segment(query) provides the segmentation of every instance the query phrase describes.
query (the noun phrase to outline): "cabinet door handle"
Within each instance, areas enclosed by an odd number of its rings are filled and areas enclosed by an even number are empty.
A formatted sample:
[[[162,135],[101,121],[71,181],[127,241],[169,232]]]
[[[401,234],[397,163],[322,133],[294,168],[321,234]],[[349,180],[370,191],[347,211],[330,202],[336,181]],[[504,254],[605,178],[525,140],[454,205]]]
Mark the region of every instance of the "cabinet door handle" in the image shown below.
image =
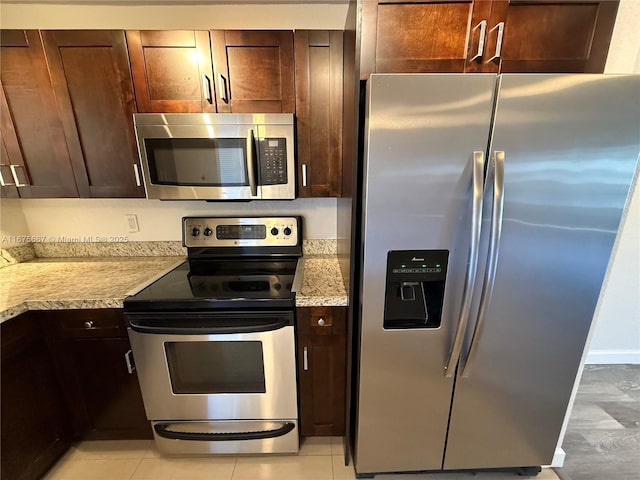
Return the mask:
[[[136,368],[135,365],[132,355],[132,350],[128,350],[125,354],[125,363],[126,361],[127,370],[129,374],[133,374]]]
[[[211,90],[211,86],[209,78],[206,74],[203,74],[202,77],[203,90],[203,94],[204,98],[208,101],[209,104],[213,104]]]
[[[490,30],[490,32],[498,29],[496,46],[494,55],[488,61],[492,61],[500,58],[504,32],[504,22],[499,22],[495,27]]]
[[[18,187],[24,187],[28,185],[26,184],[21,184],[18,179],[17,170],[15,170],[19,167],[25,168],[21,166],[23,165],[10,165],[10,169],[15,182],[15,186]]]
[[[142,186],[141,181],[139,169],[139,167],[137,163],[134,163],[133,165],[136,183],[136,184],[138,187]]]
[[[318,325],[320,326],[324,326],[325,324],[325,320],[322,318],[320,318],[317,322]]]
[[[471,61],[474,61],[482,57],[484,49],[485,35],[486,34],[487,22],[486,20],[482,20],[473,30],[480,28],[480,35],[478,43],[477,53],[471,58]]]
[[[224,76],[222,74],[218,73],[218,84],[219,96],[221,100],[228,104],[228,97],[227,93],[226,80]]]
[[[2,174],[2,168],[5,167],[9,166],[10,168],[10,165],[4,164],[0,164],[0,186],[4,187],[7,186],[14,186],[17,184],[15,183],[6,182]]]
[[[307,166],[308,165],[304,164],[302,166],[302,185],[305,187],[307,187]]]
[[[308,349],[309,348],[305,347],[303,349],[303,369],[304,371],[308,371],[309,370],[308,359]]]

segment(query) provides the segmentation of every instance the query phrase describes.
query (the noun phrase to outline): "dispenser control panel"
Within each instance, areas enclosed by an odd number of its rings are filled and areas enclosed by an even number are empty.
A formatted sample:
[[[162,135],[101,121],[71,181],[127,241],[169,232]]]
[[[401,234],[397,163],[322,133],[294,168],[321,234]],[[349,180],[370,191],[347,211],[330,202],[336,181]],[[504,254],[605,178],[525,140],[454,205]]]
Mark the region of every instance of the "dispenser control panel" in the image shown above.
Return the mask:
[[[428,281],[443,279],[446,277],[446,270],[449,252],[446,250],[414,250],[410,251],[389,251],[387,262],[387,276],[401,280],[407,275],[412,276],[412,279]]]
[[[387,267],[385,300],[384,329],[436,328],[440,326],[446,279],[447,265],[449,252],[445,250],[403,250],[401,251],[389,251],[387,257]]]

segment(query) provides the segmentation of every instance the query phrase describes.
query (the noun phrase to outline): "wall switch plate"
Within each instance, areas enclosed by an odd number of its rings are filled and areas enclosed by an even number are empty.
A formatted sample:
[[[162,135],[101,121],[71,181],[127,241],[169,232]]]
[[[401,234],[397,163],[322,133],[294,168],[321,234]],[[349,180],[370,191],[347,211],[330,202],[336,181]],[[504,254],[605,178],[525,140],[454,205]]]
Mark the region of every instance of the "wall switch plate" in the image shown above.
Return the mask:
[[[134,233],[139,232],[139,227],[136,214],[126,214],[125,216],[127,220],[128,230],[129,233]]]

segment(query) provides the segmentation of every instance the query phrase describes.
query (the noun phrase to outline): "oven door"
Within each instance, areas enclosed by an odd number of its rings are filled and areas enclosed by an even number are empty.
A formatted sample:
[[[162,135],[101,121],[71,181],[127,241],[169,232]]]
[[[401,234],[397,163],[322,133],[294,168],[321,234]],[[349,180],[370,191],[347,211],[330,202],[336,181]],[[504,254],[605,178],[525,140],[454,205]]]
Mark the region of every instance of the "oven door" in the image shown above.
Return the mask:
[[[258,131],[256,125],[136,125],[136,133],[147,197],[151,199],[225,199],[242,200],[261,199],[262,193],[258,178],[257,141]]]
[[[229,314],[213,313],[190,313],[183,316],[174,314],[128,315],[129,325],[128,331],[137,368],[147,416],[151,420],[280,420],[297,418],[297,404],[293,313],[253,312],[242,313],[234,312]]]

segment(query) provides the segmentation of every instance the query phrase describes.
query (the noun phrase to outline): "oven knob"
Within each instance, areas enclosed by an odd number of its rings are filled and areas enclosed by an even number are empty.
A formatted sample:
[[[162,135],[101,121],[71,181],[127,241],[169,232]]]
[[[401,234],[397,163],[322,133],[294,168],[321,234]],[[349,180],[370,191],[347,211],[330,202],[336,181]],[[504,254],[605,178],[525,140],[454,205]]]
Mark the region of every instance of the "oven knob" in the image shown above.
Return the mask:
[[[209,236],[211,236],[213,232],[212,231],[209,227],[206,227],[204,231],[204,235],[208,237]]]
[[[278,228],[274,227],[270,231],[273,236],[277,236],[279,232]]]
[[[284,235],[289,236],[292,232],[292,231],[289,227],[285,227],[285,229],[283,231]]]
[[[192,236],[196,237],[200,234],[200,230],[196,227],[193,227],[191,231]]]

